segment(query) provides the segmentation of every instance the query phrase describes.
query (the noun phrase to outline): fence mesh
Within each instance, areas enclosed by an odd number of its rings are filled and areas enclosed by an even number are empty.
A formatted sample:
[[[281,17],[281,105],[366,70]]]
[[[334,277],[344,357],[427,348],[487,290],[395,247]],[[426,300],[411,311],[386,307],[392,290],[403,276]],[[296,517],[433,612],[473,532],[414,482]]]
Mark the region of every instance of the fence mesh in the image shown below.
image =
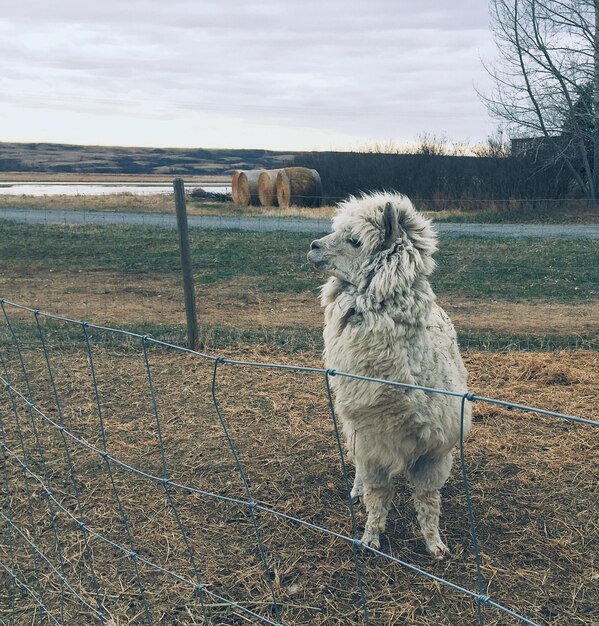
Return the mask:
[[[509,597],[494,598],[494,582],[487,577],[477,531],[481,502],[474,502],[463,432],[460,441],[461,482],[447,486],[458,503],[445,516],[460,515],[467,530],[459,543],[462,551],[454,564],[435,570],[424,554],[408,560],[396,556],[412,540],[413,529],[404,529],[400,545],[389,544],[378,551],[361,543],[330,385],[331,376],[461,397],[462,420],[467,403],[483,403],[532,415],[525,428],[534,429],[534,418],[545,418],[579,428],[599,426],[594,420],[462,392],[426,388],[301,365],[289,365],[199,353],[143,335],[48,314],[2,300],[0,324],[0,382],[4,388],[0,412],[0,445],[3,454],[0,565],[0,619],[3,624],[157,623],[244,624],[402,623],[460,624],[545,623],[544,619],[512,606]],[[66,341],[62,330],[66,324],[71,331]]]

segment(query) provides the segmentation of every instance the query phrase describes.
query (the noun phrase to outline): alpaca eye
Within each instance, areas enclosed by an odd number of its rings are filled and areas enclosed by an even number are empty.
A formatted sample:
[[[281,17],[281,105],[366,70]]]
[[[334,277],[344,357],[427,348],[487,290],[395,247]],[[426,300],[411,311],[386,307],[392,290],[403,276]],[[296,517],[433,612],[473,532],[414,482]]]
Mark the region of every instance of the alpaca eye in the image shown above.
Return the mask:
[[[350,245],[355,248],[360,248],[362,244],[362,242],[358,239],[354,238],[350,238],[347,240]]]

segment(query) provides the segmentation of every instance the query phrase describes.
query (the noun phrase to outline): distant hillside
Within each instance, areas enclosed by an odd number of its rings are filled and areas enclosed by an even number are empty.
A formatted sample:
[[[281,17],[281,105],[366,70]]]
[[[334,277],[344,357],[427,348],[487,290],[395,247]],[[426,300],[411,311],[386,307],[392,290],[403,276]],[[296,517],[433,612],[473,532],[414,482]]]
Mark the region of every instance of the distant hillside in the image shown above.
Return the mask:
[[[0,142],[0,172],[76,173],[87,174],[151,174],[174,175],[220,175],[229,174],[236,169],[257,169],[262,168],[273,169],[289,165],[301,153],[260,150],[211,149],[188,149],[85,146],[62,144],[28,143],[8,143]]]
[[[317,169],[321,176],[325,202],[333,202],[348,195],[370,190],[397,189],[413,198],[426,199],[428,209],[449,208],[452,201],[458,206],[483,199],[490,200],[553,198],[567,198],[572,185],[571,174],[559,165],[538,167],[533,154],[518,154],[509,158],[423,154],[389,154],[350,152],[286,152],[265,150],[145,148],[113,147],[34,143],[0,143],[0,172],[66,176],[114,175],[140,177],[145,175],[178,176],[227,176],[237,169],[273,169],[294,165]]]

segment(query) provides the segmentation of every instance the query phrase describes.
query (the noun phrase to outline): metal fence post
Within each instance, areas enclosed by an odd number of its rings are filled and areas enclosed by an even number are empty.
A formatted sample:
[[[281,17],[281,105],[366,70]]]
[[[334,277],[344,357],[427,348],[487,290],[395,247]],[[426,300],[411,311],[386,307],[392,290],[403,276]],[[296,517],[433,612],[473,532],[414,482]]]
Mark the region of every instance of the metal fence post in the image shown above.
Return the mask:
[[[173,183],[175,201],[180,247],[185,305],[187,324],[188,347],[196,351],[199,347],[199,337],[194,285],[189,242],[184,183],[183,179],[179,178],[174,178]]]

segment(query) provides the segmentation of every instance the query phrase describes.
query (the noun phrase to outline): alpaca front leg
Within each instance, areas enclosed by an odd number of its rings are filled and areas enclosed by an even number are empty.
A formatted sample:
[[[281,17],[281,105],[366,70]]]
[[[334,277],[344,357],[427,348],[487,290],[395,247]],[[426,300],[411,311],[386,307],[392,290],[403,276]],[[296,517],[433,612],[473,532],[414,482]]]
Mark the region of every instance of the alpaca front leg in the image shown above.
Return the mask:
[[[361,541],[368,546],[376,549],[380,549],[380,533],[384,532],[388,513],[390,508],[393,496],[393,488],[391,485],[375,488],[364,485],[364,502],[367,512],[367,520],[364,533]]]
[[[450,554],[447,547],[442,541],[439,534],[439,523],[441,504],[440,489],[445,483],[449,475],[453,460],[450,452],[440,457],[423,456],[407,471],[408,477],[414,488],[413,498],[419,523],[425,542],[427,550],[435,560],[441,560]]]
[[[418,520],[425,542],[427,550],[435,560],[441,560],[449,555],[449,550],[440,538],[439,529],[439,523],[441,504],[441,499],[439,490],[427,491],[416,489],[413,495]]]

